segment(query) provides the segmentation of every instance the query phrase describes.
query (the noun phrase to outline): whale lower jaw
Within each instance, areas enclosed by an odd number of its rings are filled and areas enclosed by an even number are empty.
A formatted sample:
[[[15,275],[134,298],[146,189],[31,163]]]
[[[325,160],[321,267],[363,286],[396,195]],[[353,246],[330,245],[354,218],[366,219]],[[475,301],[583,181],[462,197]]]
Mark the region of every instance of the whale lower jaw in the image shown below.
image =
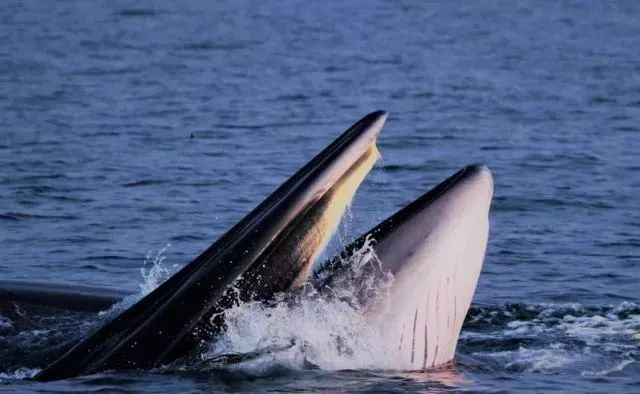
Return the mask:
[[[440,366],[453,360],[459,335],[477,285],[484,258],[489,232],[488,216],[493,187],[491,174],[486,167],[471,166],[464,169],[461,177],[431,203],[415,213],[391,234],[381,238],[375,248],[382,265],[394,272],[394,280],[386,301],[371,313],[370,319],[381,327],[386,347],[393,355],[392,360],[398,370],[423,370]]]
[[[373,324],[382,328],[382,335],[386,343],[385,348],[393,354],[392,360],[397,370],[423,370],[443,365],[451,361],[454,357],[459,335],[467,312],[470,306],[480,273],[488,237],[489,224],[487,218],[480,217],[457,223],[445,234],[441,234],[427,241],[425,247],[407,260],[406,264],[419,267],[395,274],[388,298],[381,304],[381,309],[372,312],[370,318]]]
[[[440,366],[453,360],[460,331],[474,294],[482,266],[489,233],[488,215],[493,191],[492,175],[486,167],[474,165],[464,168],[354,241],[341,256],[329,262],[315,274],[314,285],[321,290],[358,286],[349,277],[350,273],[348,261],[367,243],[373,240],[373,249],[379,267],[373,269],[371,275],[391,273],[394,277],[386,295],[381,299],[363,300],[368,319],[374,327],[379,327],[388,357],[386,365],[399,370],[423,370]]]

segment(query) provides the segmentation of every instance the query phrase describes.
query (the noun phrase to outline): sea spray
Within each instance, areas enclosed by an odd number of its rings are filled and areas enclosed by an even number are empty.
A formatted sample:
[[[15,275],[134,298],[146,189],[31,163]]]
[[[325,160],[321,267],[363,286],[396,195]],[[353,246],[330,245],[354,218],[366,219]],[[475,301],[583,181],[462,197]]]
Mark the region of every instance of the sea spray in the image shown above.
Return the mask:
[[[381,369],[393,364],[393,353],[386,349],[378,328],[370,325],[364,313],[373,305],[383,302],[393,279],[391,275],[370,275],[372,266],[379,268],[379,262],[372,249],[373,240],[367,239],[361,248],[353,252],[348,261],[343,261],[341,266],[349,270],[341,273],[340,279],[332,282],[332,287],[316,289],[310,282],[288,295],[280,295],[275,302],[267,304],[259,302],[241,303],[225,311],[226,331],[210,344],[210,348],[202,355],[203,359],[227,359],[225,355],[255,354],[252,358],[241,357],[242,365],[236,366],[258,374],[269,364],[276,364],[293,369],[315,367],[325,370],[358,369]]]
[[[178,264],[169,265],[167,262],[167,251],[171,246],[171,244],[167,244],[154,254],[149,250],[140,269],[141,281],[139,284],[139,291],[124,298],[109,309],[98,314],[100,318],[100,325],[133,305],[163,283],[182,267]]]

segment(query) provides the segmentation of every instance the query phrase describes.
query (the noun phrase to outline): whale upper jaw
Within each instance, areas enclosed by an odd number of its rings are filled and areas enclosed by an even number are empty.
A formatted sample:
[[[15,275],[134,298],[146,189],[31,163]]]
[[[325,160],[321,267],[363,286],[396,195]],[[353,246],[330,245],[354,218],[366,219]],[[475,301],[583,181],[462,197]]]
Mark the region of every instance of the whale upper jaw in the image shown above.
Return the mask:
[[[194,260],[141,300],[93,333],[83,339],[67,352],[35,376],[34,380],[47,381],[66,378],[113,369],[148,369],[170,362],[191,352],[203,341],[215,334],[225,324],[220,319],[220,312],[238,299],[264,299],[298,284],[307,274],[315,258],[326,244],[358,186],[372,167],[378,155],[375,143],[387,116],[387,112],[379,111],[366,116],[346,131],[284,183],[252,211]]]

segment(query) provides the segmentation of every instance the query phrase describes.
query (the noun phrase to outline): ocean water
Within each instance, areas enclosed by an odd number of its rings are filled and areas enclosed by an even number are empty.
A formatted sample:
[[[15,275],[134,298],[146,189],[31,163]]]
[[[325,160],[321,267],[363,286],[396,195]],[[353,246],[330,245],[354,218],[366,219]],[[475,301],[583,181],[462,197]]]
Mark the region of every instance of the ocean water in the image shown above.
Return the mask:
[[[0,279],[27,279],[114,287],[141,294],[202,251],[331,140],[366,113],[383,108],[391,113],[378,143],[383,158],[361,186],[339,235],[346,239],[357,236],[464,165],[481,161],[493,171],[495,186],[488,250],[476,295],[461,336],[456,365],[430,372],[389,371],[361,362],[369,352],[357,354],[350,360],[337,359],[332,351],[310,353],[297,347],[271,352],[231,368],[110,373],[45,384],[23,380],[33,374],[19,349],[66,337],[96,325],[104,316],[27,311],[27,321],[9,313],[0,314],[0,391],[142,391],[146,392],[237,391],[350,391],[639,392],[640,382],[640,5],[636,2],[404,2],[235,2],[7,1],[0,8]],[[303,331],[310,316],[292,314],[288,322],[301,328],[297,335],[312,346],[322,332]],[[353,328],[354,320],[334,321],[328,318],[316,323],[327,330]],[[247,351],[261,348],[250,334],[239,348]],[[267,329],[275,328],[268,319],[255,319]]]

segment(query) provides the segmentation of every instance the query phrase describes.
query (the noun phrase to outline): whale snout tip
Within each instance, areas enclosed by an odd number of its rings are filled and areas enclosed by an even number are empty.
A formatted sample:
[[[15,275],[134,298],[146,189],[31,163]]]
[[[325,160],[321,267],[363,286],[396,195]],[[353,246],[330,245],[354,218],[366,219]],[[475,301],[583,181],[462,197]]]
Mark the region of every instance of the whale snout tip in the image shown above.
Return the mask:
[[[477,175],[490,178],[492,179],[492,174],[490,169],[486,165],[479,163],[476,163],[466,166],[466,172],[467,170],[470,174]]]
[[[384,110],[377,110],[372,112],[366,117],[370,117],[380,119],[383,121],[384,121],[387,119],[388,115],[388,111]]]
[[[366,116],[363,120],[368,124],[368,128],[372,133],[375,139],[380,133],[388,117],[388,112],[383,110],[379,110],[374,112],[373,112]]]
[[[384,110],[379,110],[374,112],[382,121],[386,121],[386,118],[387,120],[389,114],[388,111]]]
[[[493,176],[491,171],[486,165],[482,164],[474,164],[466,166],[466,172],[469,174],[468,177],[473,183],[479,187],[483,188],[487,193],[490,199],[493,195]]]

